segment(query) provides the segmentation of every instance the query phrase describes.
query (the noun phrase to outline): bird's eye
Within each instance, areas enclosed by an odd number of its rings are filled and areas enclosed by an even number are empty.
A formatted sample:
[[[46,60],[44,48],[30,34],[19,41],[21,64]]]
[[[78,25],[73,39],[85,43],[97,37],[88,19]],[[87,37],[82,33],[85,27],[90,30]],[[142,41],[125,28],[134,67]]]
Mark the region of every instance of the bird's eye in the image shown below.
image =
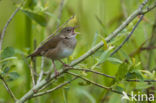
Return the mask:
[[[71,30],[67,29],[68,32]]]
[[[65,37],[65,39],[68,39],[68,37]]]

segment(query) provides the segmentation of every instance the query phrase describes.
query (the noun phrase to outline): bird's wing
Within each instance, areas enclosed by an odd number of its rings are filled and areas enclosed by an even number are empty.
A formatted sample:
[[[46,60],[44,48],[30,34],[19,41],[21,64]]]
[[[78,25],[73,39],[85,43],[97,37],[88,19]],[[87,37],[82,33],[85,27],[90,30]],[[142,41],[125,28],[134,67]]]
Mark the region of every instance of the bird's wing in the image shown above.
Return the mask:
[[[49,40],[38,48],[30,55],[28,57],[40,56],[44,54],[44,53],[50,49],[52,49],[56,47],[58,43],[61,39],[60,37],[56,36],[57,37],[53,37],[53,38]]]

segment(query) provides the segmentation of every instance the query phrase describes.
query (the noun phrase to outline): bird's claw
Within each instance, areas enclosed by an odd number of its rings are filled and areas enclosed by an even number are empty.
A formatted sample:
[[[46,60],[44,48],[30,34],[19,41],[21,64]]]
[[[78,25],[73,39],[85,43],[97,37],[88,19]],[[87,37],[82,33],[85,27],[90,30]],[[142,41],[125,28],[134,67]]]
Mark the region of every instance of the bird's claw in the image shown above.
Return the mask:
[[[56,78],[59,74],[59,73],[56,69],[55,71],[55,76]]]

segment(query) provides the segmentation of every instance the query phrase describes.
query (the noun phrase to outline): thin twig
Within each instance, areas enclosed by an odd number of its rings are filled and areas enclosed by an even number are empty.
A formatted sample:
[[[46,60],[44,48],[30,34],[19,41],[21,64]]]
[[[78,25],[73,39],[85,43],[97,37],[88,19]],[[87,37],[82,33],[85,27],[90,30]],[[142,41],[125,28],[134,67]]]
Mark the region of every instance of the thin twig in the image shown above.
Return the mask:
[[[14,94],[10,88],[9,87],[4,78],[0,75],[0,79],[2,80],[3,84],[5,87],[7,91],[14,101],[18,101],[17,100]]]
[[[105,26],[101,19],[96,15],[97,16],[95,16],[100,25],[104,28]]]
[[[0,42],[0,51],[2,49],[2,45],[5,34],[8,26],[11,21],[16,14],[20,9],[20,7],[16,8],[16,9],[10,17],[4,27],[1,35]]]
[[[67,72],[67,73],[80,78],[92,84],[101,88],[103,88],[107,90],[112,90],[110,91],[114,92],[118,94],[122,94],[123,93],[112,89],[111,87],[107,87],[97,83],[88,79],[77,74],[71,72]]]
[[[139,10],[142,11],[143,7],[147,4],[149,0],[144,0],[144,2],[139,6]]]
[[[115,79],[115,77],[113,76],[108,75],[100,72],[98,72],[94,70],[88,69],[77,68],[73,68],[68,70],[74,70],[81,71],[90,72],[103,76],[113,79]],[[134,80],[136,79],[128,79],[125,81],[132,82],[141,82],[141,80],[136,80],[138,79]],[[156,80],[150,80],[146,79],[148,80],[142,80],[145,82],[156,82]]]
[[[39,74],[35,74],[35,73],[32,66],[33,66],[32,61],[31,59],[31,61],[29,65],[27,58],[26,60],[23,54],[22,56],[26,64],[30,70],[32,81],[33,86],[35,86],[35,80],[34,76],[37,76]],[[30,58],[32,59],[33,59],[34,58]]]
[[[96,70],[87,69],[83,69],[79,68],[81,69],[77,68],[73,68],[69,70],[76,70],[81,71],[90,72],[104,76],[110,78],[114,79],[115,77],[108,75],[100,72],[94,71]]]
[[[123,45],[127,42],[134,32],[137,27],[141,21],[143,19],[144,15],[142,15],[139,20],[133,28],[131,32],[130,33],[126,38],[119,46],[119,47],[114,50],[110,55],[111,56],[113,56],[118,50],[122,48]]]
[[[33,64],[33,74],[32,74],[34,78],[35,86],[37,81],[37,76],[34,74],[37,74],[36,65],[36,58],[34,56],[32,60]],[[35,38],[34,40],[34,50],[35,50],[37,46],[37,42]]]
[[[29,69],[30,69],[32,80],[33,85],[34,87],[36,83],[35,82],[35,74],[34,70],[32,66],[32,64],[33,66],[32,61],[30,65],[28,64]]]
[[[46,58],[42,57],[41,68],[41,69],[38,81],[37,80],[37,84],[41,81],[44,73],[43,67],[44,69],[44,59]]]
[[[143,10],[142,11],[140,14],[145,14],[150,11],[156,7],[156,1],[154,4],[150,6]]]
[[[132,82],[142,82],[142,80],[137,80],[129,79],[131,80],[127,80],[125,81]],[[156,82],[156,80],[143,80],[143,82]]]
[[[77,79],[79,77],[76,77],[72,78],[72,79],[61,84],[49,90],[35,94],[34,96],[33,94],[33,97],[37,97],[42,95],[50,93],[68,84]]]
[[[75,73],[69,72],[67,72],[67,73],[79,78],[83,79],[83,80],[88,82],[98,87],[103,88],[107,90],[118,94],[123,95],[123,93],[119,91],[115,90],[114,91],[111,87],[107,87],[97,83],[86,78],[79,75]],[[131,95],[127,94],[127,95],[131,97]]]
[[[47,84],[40,89],[40,91],[45,89],[49,86],[53,84],[51,83],[53,83],[57,80],[54,80],[47,83]]]
[[[67,72],[67,73],[80,78],[90,83],[103,88],[108,90],[112,89],[109,87],[103,86],[95,82],[81,76],[77,74],[71,72]]]

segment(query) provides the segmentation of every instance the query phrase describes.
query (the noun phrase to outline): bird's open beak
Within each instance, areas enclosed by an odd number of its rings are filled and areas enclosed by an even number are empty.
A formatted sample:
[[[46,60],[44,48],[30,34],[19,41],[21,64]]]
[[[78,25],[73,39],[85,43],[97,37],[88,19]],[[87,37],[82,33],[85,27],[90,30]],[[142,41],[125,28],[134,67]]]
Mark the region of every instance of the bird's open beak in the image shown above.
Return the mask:
[[[73,32],[76,34],[81,34],[78,32]]]
[[[74,32],[75,29],[79,27],[80,26],[74,26],[73,29],[73,33],[76,35],[81,33],[78,32]]]

